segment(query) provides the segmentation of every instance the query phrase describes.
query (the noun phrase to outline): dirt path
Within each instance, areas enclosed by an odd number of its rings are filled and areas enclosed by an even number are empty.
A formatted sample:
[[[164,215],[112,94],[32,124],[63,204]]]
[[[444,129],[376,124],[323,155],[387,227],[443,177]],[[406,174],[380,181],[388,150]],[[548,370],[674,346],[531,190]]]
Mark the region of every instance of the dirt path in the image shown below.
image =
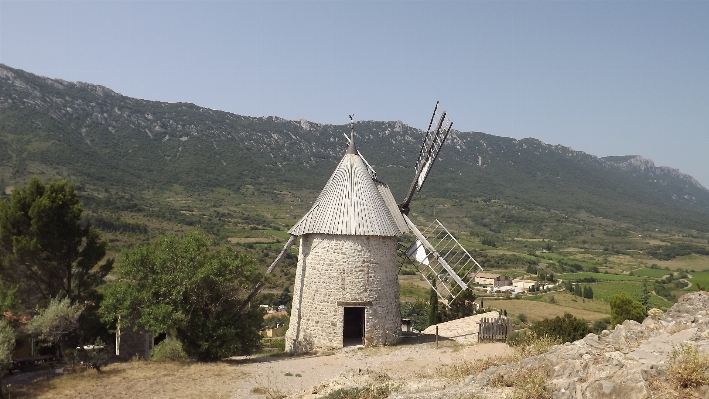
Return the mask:
[[[451,340],[439,342],[438,349],[434,342],[405,344],[394,347],[373,348],[353,347],[328,355],[289,358],[277,357],[267,358],[239,366],[242,372],[249,374],[250,378],[235,382],[234,398],[252,397],[260,396],[254,393],[258,388],[285,393],[291,395],[300,393],[307,397],[308,391],[303,390],[317,386],[350,371],[368,370],[385,373],[395,380],[409,377],[419,374],[433,373],[438,368],[456,362],[469,361],[508,354],[512,351],[505,343],[491,343],[472,345],[461,345]]]
[[[312,395],[314,387],[342,380],[350,381],[350,376],[368,372],[384,373],[394,381],[404,381],[434,373],[437,369],[456,362],[473,361],[493,356],[502,356],[513,351],[504,343],[492,343],[469,345],[459,343],[451,339],[441,338],[437,347],[433,336],[424,335],[414,338],[406,338],[397,346],[372,348],[350,347],[327,354],[295,357],[277,356],[246,358],[234,358],[227,361],[210,363],[158,363],[141,361],[117,363],[106,366],[100,374],[92,370],[49,379],[43,378],[23,384],[5,379],[2,383],[11,384],[12,398],[57,399],[131,398],[136,397],[159,399],[193,398],[222,399],[251,398],[267,398],[282,394],[294,398],[315,398],[323,395]],[[29,372],[27,376],[19,375],[13,378],[30,377]]]

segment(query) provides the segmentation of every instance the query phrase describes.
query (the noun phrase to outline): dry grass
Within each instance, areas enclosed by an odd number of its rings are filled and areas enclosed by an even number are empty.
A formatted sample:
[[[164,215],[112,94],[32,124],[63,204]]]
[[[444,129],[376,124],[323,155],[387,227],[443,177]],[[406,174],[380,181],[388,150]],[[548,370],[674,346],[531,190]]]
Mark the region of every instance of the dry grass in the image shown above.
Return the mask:
[[[548,383],[547,371],[542,369],[524,369],[515,374],[516,379],[513,385],[515,389],[513,399],[552,399],[553,386]]]
[[[232,397],[231,388],[234,380],[246,378],[246,375],[227,363],[170,363],[131,362],[113,364],[106,367],[99,373],[93,370],[67,375],[47,381],[39,381],[19,387],[12,387],[12,398],[63,399],[144,397],[155,398],[201,398],[216,399]]]
[[[678,346],[673,348],[668,357],[666,368],[665,368],[667,380],[676,388],[694,388],[702,385],[709,384],[709,357],[700,353],[695,347],[685,343],[683,343]]]
[[[546,336],[538,337],[530,333],[525,342],[518,346],[514,347],[514,353],[505,356],[491,357],[476,361],[462,361],[436,368],[433,376],[446,379],[452,382],[458,382],[462,381],[469,376],[477,374],[487,369],[505,364],[514,363],[526,358],[536,356],[548,352],[555,345],[559,344],[561,341]],[[494,375],[491,380],[490,384],[494,386],[498,381],[494,381],[498,376]],[[419,378],[424,378],[429,376],[423,375],[418,375]],[[504,384],[504,386],[513,386]]]
[[[458,382],[462,381],[469,376],[477,374],[492,367],[497,366],[514,361],[514,355],[508,355],[508,356],[492,358],[492,357],[477,361],[467,361],[467,360],[436,368],[433,376],[446,379],[452,382]],[[418,375],[419,378],[425,378],[425,375]]]
[[[665,369],[665,378],[652,378],[648,380],[648,385],[654,397],[669,399],[680,399],[696,397],[696,389],[701,386],[709,383],[709,357],[701,353],[694,347],[689,344],[683,343],[678,346],[673,348],[668,357]]]
[[[541,320],[545,318],[553,318],[557,316],[562,316],[566,313],[570,313],[576,317],[591,321],[600,320],[608,317],[607,313],[574,308],[546,302],[526,300],[495,300],[484,298],[484,305],[499,309],[507,310],[509,316],[514,319],[520,314],[525,314],[530,321]],[[553,295],[557,301],[563,298],[563,294],[555,294],[548,294]],[[589,307],[598,305],[594,303],[601,301],[587,301]],[[580,307],[586,305],[579,299]]]
[[[510,387],[514,388],[512,399],[552,399],[553,388],[548,382],[548,377],[547,368],[525,368],[512,373],[507,373],[499,372],[493,375],[489,381],[489,385],[493,387]]]
[[[515,347],[514,359],[517,361],[527,358],[540,355],[546,353],[554,346],[562,343],[560,339],[547,336],[538,337],[533,332],[529,332],[525,340]]]

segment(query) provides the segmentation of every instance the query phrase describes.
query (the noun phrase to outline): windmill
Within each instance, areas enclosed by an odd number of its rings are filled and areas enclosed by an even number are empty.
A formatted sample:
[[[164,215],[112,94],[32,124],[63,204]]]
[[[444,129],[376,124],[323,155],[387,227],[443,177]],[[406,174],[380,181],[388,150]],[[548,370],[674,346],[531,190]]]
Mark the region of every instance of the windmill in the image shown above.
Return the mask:
[[[474,280],[476,274],[483,270],[477,261],[467,252],[453,235],[436,219],[422,231],[409,219],[410,204],[415,192],[420,191],[448,136],[453,124],[447,117],[446,111],[442,111],[434,129],[432,129],[438,110],[439,103],[437,101],[414,168],[414,178],[405,198],[398,206],[407,225],[416,238],[414,244],[404,250],[404,255],[416,266],[418,271],[426,280],[436,292],[441,300],[448,305],[462,292],[468,288],[468,283]]]
[[[390,345],[399,341],[401,331],[399,306],[398,261],[399,237],[411,231],[416,238],[416,243],[404,252],[411,259],[445,303],[449,304],[467,287],[467,282],[482,268],[437,219],[421,232],[408,217],[409,206],[414,193],[422,187],[452,126],[443,111],[435,129],[431,129],[438,107],[437,103],[416,163],[414,180],[404,202],[397,204],[388,186],[377,178],[376,172],[356,148],[352,114],[348,149],[310,209],[289,231],[291,236],[266,273],[270,273],[284,257],[291,245],[300,237],[299,254],[295,277],[292,311],[285,344],[287,352],[305,352],[340,348],[350,343],[369,345]],[[246,307],[262,287],[258,285],[247,298],[240,311]]]

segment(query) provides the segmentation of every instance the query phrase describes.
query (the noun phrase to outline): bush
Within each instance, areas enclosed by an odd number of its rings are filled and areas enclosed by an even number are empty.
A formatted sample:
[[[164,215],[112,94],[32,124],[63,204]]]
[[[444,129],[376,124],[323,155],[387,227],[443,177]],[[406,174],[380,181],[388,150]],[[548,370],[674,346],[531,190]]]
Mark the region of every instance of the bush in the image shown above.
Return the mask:
[[[611,325],[621,324],[626,320],[634,320],[640,323],[645,319],[645,307],[639,302],[633,299],[625,293],[621,293],[612,297],[610,301],[611,313],[610,322],[611,320]]]
[[[10,324],[4,317],[0,315],[0,378],[4,373],[9,364],[15,347],[15,342],[16,336]]]
[[[519,346],[525,343],[527,338],[526,335],[526,330],[516,330],[509,333],[506,342],[509,346],[513,346],[514,347]]]
[[[547,336],[558,339],[562,342],[572,342],[582,338],[592,331],[585,320],[577,318],[569,313],[565,313],[563,317],[558,316],[552,319],[546,319],[532,323],[531,330],[538,336]]]
[[[707,370],[709,367],[709,359],[706,355],[700,354],[696,348],[686,343],[682,343],[678,347],[674,347],[670,353],[667,361],[666,370],[667,379],[677,389],[698,387],[702,385],[709,384],[709,374]]]
[[[596,320],[592,325],[592,329],[594,333],[598,334],[604,330],[607,330],[610,322],[610,318],[604,318],[606,319]]]
[[[190,359],[189,358],[183,349],[180,341],[172,338],[167,338],[155,346],[150,360],[156,362],[186,361]]]

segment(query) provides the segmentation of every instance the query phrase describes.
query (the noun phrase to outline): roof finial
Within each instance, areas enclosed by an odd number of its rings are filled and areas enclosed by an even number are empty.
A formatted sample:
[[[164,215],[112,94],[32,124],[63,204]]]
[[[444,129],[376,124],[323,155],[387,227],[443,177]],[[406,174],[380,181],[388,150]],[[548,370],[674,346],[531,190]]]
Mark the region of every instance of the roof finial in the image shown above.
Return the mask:
[[[353,118],[354,114],[350,114],[349,116],[350,120],[350,125],[351,131],[349,143],[349,146],[347,150],[346,154],[352,154],[356,155],[357,154],[357,150],[354,141],[354,122]]]

